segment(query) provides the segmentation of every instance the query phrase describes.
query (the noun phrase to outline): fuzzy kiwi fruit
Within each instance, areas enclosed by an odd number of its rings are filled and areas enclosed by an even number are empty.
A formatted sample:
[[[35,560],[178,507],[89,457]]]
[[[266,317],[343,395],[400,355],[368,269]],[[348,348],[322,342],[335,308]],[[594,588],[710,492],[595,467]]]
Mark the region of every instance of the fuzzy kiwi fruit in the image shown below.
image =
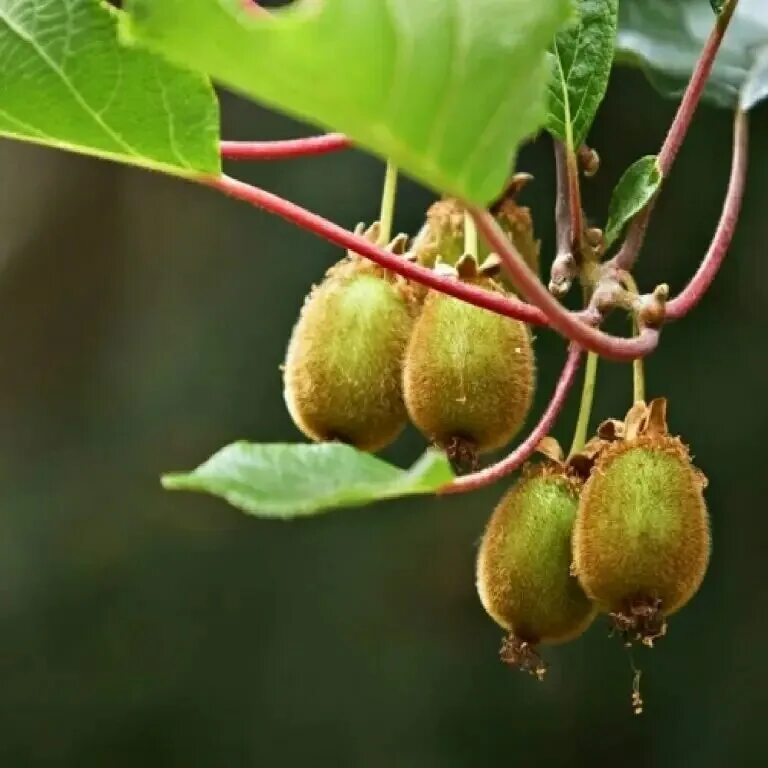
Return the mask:
[[[612,442],[601,452],[581,495],[573,542],[574,569],[583,588],[613,619],[616,626],[627,638],[640,640],[649,645],[666,631],[666,618],[684,606],[697,591],[705,575],[710,555],[710,535],[707,510],[703,494],[707,479],[692,464],[688,450],[680,439],[667,433],[664,401],[655,401],[649,406],[639,402],[629,413],[626,433]]]
[[[452,266],[464,255],[464,206],[455,198],[445,198],[434,203],[427,212],[426,222],[415,239],[411,252],[416,261],[424,266],[432,268],[439,262]],[[529,208],[516,205],[515,196],[529,177],[520,174],[517,183],[513,180],[508,191],[491,209],[498,224],[520,253],[530,268],[538,274],[539,270],[540,241],[535,238],[532,218]],[[482,262],[489,254],[488,245],[481,241],[479,257]]]
[[[588,627],[595,615],[594,606],[570,572],[572,530],[577,511],[580,481],[565,468],[552,464],[527,465],[518,480],[497,506],[487,526],[479,549],[476,584],[480,600],[488,614],[511,635],[502,644],[502,660],[542,677],[544,667],[536,652],[536,645],[561,643],[575,638]]]
[[[410,290],[403,280],[355,256],[350,256],[329,270],[323,282],[308,296],[289,342],[284,368],[284,397],[293,420],[305,435],[315,441],[342,441],[363,450],[376,451],[393,441],[408,420],[402,394],[402,368],[404,352],[414,322],[414,309]]]
[[[501,316],[434,291],[429,291],[407,347],[403,374],[405,403],[412,422],[433,443],[448,450],[459,463],[473,463],[477,455],[505,446],[522,426],[532,404],[535,382],[535,363],[530,329],[522,322]],[[492,291],[504,291],[495,281],[479,274],[461,279]]]

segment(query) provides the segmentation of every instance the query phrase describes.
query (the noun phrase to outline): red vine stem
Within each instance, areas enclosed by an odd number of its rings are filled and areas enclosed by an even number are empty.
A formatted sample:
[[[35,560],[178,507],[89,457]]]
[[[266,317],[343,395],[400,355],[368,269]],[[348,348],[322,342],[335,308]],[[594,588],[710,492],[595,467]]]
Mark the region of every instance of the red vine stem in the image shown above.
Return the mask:
[[[703,49],[658,156],[658,162],[663,178],[667,177],[686,136],[710,74],[717,54],[739,0],[727,0]],[[631,271],[642,247],[649,221],[655,202],[655,197],[634,217],[622,247],[613,260],[614,266],[625,271]]]
[[[533,306],[514,297],[491,292],[438,273],[384,249],[330,221],[274,194],[227,176],[201,178],[207,185],[228,195],[275,214],[300,227],[309,230],[340,247],[353,251],[402,276],[451,296],[496,313],[537,325],[548,325],[592,351],[614,360],[630,360],[648,354],[657,346],[658,331],[647,329],[638,337],[631,339],[614,337],[596,330],[585,322],[586,314],[569,312],[551,296],[535,274],[530,270],[487,212],[470,207],[480,229],[485,235],[492,247],[507,264],[516,284],[526,297],[532,299]]]
[[[342,248],[353,251],[402,276],[446,294],[496,313],[536,325],[547,325],[547,316],[538,309],[514,297],[488,291],[441,274],[408,260],[385,249],[304,208],[267,191],[224,175],[217,177],[209,177],[201,179],[203,183],[228,195],[277,215],[294,224],[313,233]]]
[[[243,141],[222,141],[220,145],[222,159],[233,160],[271,160],[286,159],[325,154],[345,149],[351,147],[351,142],[345,135],[338,133],[331,133],[323,135],[289,140],[247,142]]]
[[[720,220],[710,247],[699,268],[682,292],[666,305],[666,319],[675,320],[684,316],[695,307],[709,288],[722,264],[727,253],[734,233],[741,209],[747,172],[749,129],[749,122],[746,112],[739,110],[735,114],[733,146],[733,158],[728,188]]]
[[[438,490],[438,494],[455,494],[473,491],[489,485],[507,476],[518,469],[522,464],[530,458],[543,438],[546,437],[560,413],[576,378],[582,355],[582,350],[577,344],[571,344],[566,361],[549,404],[536,425],[528,436],[514,451],[501,461],[483,470],[456,479],[449,484]]]
[[[551,327],[572,341],[604,357],[620,361],[632,360],[649,354],[657,346],[659,334],[657,330],[646,328],[637,337],[631,338],[614,337],[593,327],[563,307],[549,292],[536,275],[528,266],[488,212],[475,206],[468,207],[475,219],[479,230],[493,251],[500,257],[510,276],[513,284],[523,297],[545,314]]]

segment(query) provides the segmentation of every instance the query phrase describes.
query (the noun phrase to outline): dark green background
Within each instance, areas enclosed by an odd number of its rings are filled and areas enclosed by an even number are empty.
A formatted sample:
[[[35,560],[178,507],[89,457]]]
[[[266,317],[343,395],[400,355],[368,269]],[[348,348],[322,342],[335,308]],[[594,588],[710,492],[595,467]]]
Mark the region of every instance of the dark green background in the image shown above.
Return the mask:
[[[248,766],[680,766],[765,765],[764,728],[768,661],[763,650],[768,610],[764,576],[768,539],[765,456],[768,282],[768,111],[762,109],[752,123],[753,154],[743,219],[721,277],[692,318],[667,329],[648,367],[650,394],[669,397],[672,428],[689,442],[708,476],[715,549],[709,574],[698,597],[671,622],[670,633],[653,652],[639,652],[647,713],[632,717],[628,658],[601,621],[571,646],[546,651],[552,670],[543,684],[506,669],[496,659],[501,631],[482,613],[473,589],[475,543],[503,485],[469,497],[389,503],[291,524],[251,520],[214,499],[164,493],[157,479],[164,470],[190,468],[231,439],[299,440],[283,406],[278,366],[304,294],[341,253],[272,217],[177,180],[28,146],[0,143],[0,757],[0,765],[73,767]],[[726,181],[730,151],[730,115],[703,109],[660,203],[638,273],[643,288],[666,280],[677,290],[694,270],[713,232]],[[232,171],[349,226],[377,215],[381,163],[351,152],[303,161],[243,166]],[[591,138],[603,156],[603,171],[585,187],[587,210],[601,224],[611,188],[629,162],[658,148],[675,106],[658,98],[636,72],[617,75]],[[519,166],[537,176],[524,198],[533,207],[547,258],[552,254],[553,171],[550,144],[544,138],[523,152]],[[230,97],[223,99],[224,133],[229,139],[297,136],[307,129]],[[630,369],[606,363],[599,384],[596,417],[622,416],[630,400]],[[565,352],[561,340],[542,330],[537,342],[541,373],[537,410],[546,402]],[[405,182],[397,213],[397,228],[415,232],[431,196]],[[424,447],[410,431],[385,455],[404,465]],[[556,431],[567,442],[576,413],[572,402]]]

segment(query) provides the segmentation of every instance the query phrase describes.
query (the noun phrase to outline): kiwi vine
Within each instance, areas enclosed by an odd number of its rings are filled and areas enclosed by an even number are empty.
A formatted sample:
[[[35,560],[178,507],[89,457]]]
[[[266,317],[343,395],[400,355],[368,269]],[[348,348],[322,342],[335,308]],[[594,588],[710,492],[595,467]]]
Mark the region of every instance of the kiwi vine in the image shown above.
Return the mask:
[[[720,218],[708,250],[687,285],[674,297],[665,282],[640,291],[633,275],[658,196],[685,139],[739,0],[725,0],[714,15],[714,23],[653,166],[661,181],[623,222],[624,236],[614,253],[613,236],[587,223],[581,196],[582,179],[600,173],[599,151],[575,139],[568,117],[564,137],[552,134],[557,186],[555,205],[556,249],[546,281],[541,279],[541,255],[532,212],[519,201],[530,175],[510,171],[507,185],[489,206],[445,195],[430,207],[421,230],[413,236],[393,232],[399,169],[387,161],[378,219],[351,231],[273,193],[226,175],[189,175],[192,181],[285,219],[342,249],[345,254],[310,291],[288,341],[283,371],[285,405],[298,429],[313,443],[342,443],[372,454],[391,444],[409,421],[420,431],[427,443],[450,459],[452,479],[436,487],[437,495],[463,494],[482,489],[520,472],[492,512],[479,545],[475,577],[480,603],[505,633],[499,655],[504,663],[543,679],[547,666],[540,647],[577,639],[601,614],[626,646],[652,647],[667,631],[669,619],[691,600],[703,581],[710,558],[711,541],[703,473],[693,465],[688,446],[668,428],[666,399],[646,397],[643,360],[659,346],[665,324],[685,318],[706,294],[725,258],[740,214],[748,163],[748,115],[738,107],[734,115],[731,170]],[[514,449],[498,461],[484,465],[486,454],[506,448],[522,432],[532,408],[537,381],[534,328],[554,330],[568,343],[565,362],[543,413]],[[354,140],[338,132],[295,140],[218,143],[220,159],[233,162],[300,158],[350,149]],[[632,402],[623,418],[607,420],[589,432],[600,357],[632,366]],[[579,412],[571,447],[566,451],[549,435],[575,384],[586,356]],[[611,335],[600,327],[613,312],[626,313],[628,334]],[[632,660],[632,708],[641,713],[640,674]],[[561,301],[577,286],[583,297],[582,309],[571,311]],[[241,0],[249,15],[271,13],[252,0]]]
[[[459,475],[437,493],[465,493],[499,481],[522,467],[522,472],[494,510],[479,546],[476,579],[479,597],[489,616],[506,631],[499,655],[505,663],[543,679],[546,667],[538,646],[574,640],[602,613],[628,647],[637,642],[650,647],[666,633],[668,619],[696,593],[709,563],[710,539],[703,474],[693,466],[686,445],[668,432],[664,399],[646,401],[642,359],[656,349],[664,324],[687,316],[706,292],[725,258],[739,215],[746,175],[748,129],[746,112],[735,111],[732,170],[719,223],[707,254],[687,286],[672,299],[665,283],[641,294],[632,276],[659,190],[629,221],[622,244],[611,259],[603,231],[586,226],[581,200],[580,179],[600,172],[598,151],[555,138],[557,250],[546,287],[539,277],[539,248],[530,211],[518,204],[518,195],[531,177],[515,173],[501,197],[486,209],[454,198],[441,198],[428,212],[423,229],[413,238],[391,235],[397,170],[388,163],[379,222],[353,233],[270,193],[227,177],[209,180],[212,187],[284,218],[347,250],[346,256],[309,295],[291,338],[285,365],[286,402],[297,426],[312,440],[342,440],[366,451],[381,448],[410,420],[431,444],[446,451]],[[481,469],[481,455],[507,445],[520,431],[531,407],[537,378],[531,328],[549,326],[570,342],[567,360],[548,407],[530,433],[505,459]],[[665,180],[683,142],[737,2],[729,0],[719,13],[656,161]],[[589,424],[599,357],[633,362],[633,404],[624,419],[604,422],[590,439]],[[247,160],[295,157],[346,149],[352,144],[341,134],[332,134],[295,141],[221,144],[224,159]],[[577,427],[568,455],[548,434],[573,386],[584,352],[588,354]],[[631,334],[626,339],[600,331],[602,320],[615,309],[629,314]],[[583,310],[570,312],[559,302],[578,281],[585,299]],[[632,706],[641,713],[640,674],[633,661]]]

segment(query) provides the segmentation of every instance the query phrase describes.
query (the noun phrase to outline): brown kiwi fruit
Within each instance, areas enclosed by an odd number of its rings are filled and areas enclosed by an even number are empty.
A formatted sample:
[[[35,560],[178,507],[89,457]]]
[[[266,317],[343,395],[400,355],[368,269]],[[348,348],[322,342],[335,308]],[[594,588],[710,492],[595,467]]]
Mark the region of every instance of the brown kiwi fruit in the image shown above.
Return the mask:
[[[617,628],[630,640],[637,639],[649,645],[666,631],[666,618],[680,609],[693,597],[703,580],[710,556],[710,534],[707,510],[703,494],[707,479],[692,464],[688,450],[678,437],[669,436],[666,424],[666,403],[661,399],[648,404],[638,402],[629,413],[624,426],[612,424],[613,437],[600,453],[582,492],[574,532],[573,549],[574,569],[583,588],[612,617]]]
[[[504,661],[542,677],[545,668],[536,651],[537,644],[555,644],[569,641],[584,632],[594,618],[596,608],[570,573],[572,528],[576,515],[581,482],[576,475],[563,465],[543,463],[527,465],[518,480],[498,504],[485,530],[477,560],[477,590],[484,608],[499,625],[510,633],[502,647],[501,656]]]
[[[379,450],[393,441],[405,425],[407,418],[402,391],[402,371],[404,352],[414,323],[415,307],[411,290],[402,279],[351,254],[329,270],[323,282],[312,290],[305,303],[289,343],[284,366],[284,397],[293,420],[305,435],[315,441],[341,441],[367,451]]]
[[[445,449],[460,463],[473,464],[479,454],[502,448],[520,430],[531,407],[535,385],[535,364],[531,331],[525,323],[496,314],[434,291],[429,291],[407,347],[403,374],[405,403],[412,422],[432,442]],[[467,270],[467,258],[462,263],[463,280],[490,291],[503,291],[496,281],[476,271]]]

